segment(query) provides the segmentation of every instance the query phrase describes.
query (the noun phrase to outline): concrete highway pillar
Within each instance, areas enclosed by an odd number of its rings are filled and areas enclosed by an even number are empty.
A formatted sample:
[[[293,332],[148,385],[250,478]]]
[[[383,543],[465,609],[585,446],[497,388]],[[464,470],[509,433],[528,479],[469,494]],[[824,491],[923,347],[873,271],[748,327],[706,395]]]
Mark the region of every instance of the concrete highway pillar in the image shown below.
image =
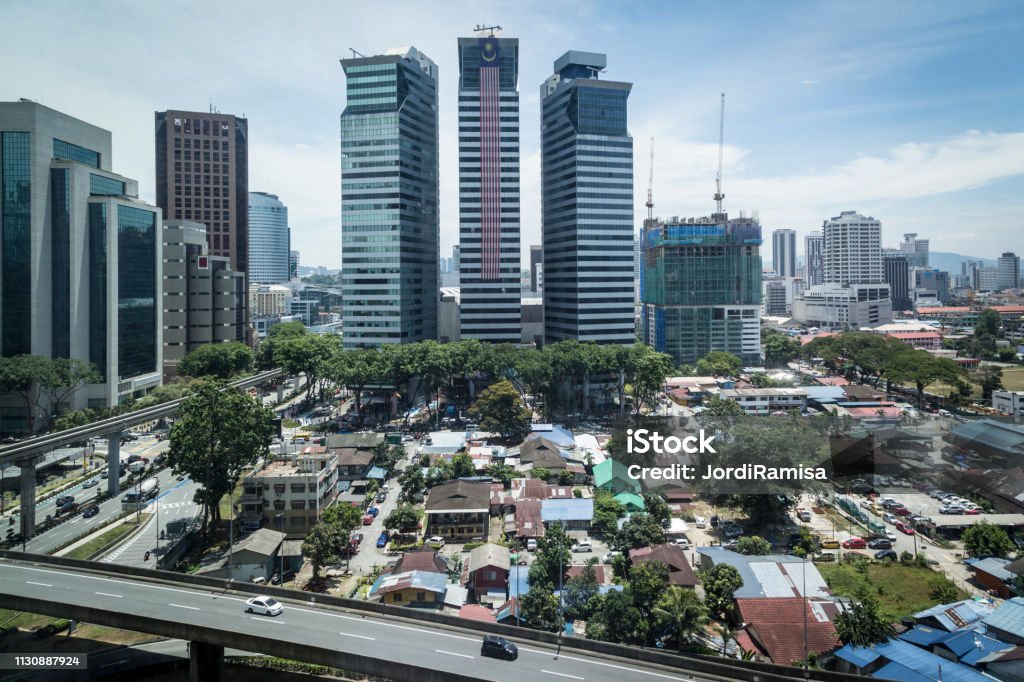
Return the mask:
[[[120,455],[119,451],[120,445],[121,432],[116,432],[107,435],[108,441],[107,463],[108,471],[108,493],[112,496],[119,494],[120,490],[119,482],[120,474]]]
[[[20,469],[20,533],[25,538],[31,538],[34,534],[35,524],[36,468],[37,456],[30,456],[14,461]]]
[[[189,646],[190,665],[189,670],[189,682],[220,682],[223,676],[224,658],[224,647],[200,642],[192,641]]]
[[[282,381],[277,387],[277,402],[279,403],[284,401],[285,391],[285,385]]]

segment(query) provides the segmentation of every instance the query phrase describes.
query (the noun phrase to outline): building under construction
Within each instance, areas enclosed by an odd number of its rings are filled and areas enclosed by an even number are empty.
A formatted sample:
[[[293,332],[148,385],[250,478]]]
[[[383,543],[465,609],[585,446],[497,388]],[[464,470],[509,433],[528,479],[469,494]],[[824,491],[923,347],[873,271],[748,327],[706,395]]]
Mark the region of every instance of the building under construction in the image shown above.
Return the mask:
[[[761,364],[760,311],[762,300],[761,226],[755,217],[728,218],[726,213],[715,213],[711,217],[646,221],[641,234],[641,323],[643,342],[658,351],[670,354],[677,365],[694,363],[710,351],[726,351],[739,357],[746,366]]]

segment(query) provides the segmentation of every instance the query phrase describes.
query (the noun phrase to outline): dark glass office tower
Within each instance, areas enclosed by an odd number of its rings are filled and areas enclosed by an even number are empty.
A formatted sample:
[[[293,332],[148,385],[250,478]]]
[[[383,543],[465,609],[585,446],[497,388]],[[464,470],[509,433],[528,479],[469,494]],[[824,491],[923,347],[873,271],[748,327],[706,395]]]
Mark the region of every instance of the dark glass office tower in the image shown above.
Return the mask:
[[[461,296],[460,321],[461,337],[497,342],[519,343],[521,338],[519,130],[518,39],[492,35],[458,39],[459,65],[459,138],[460,278]]]
[[[608,344],[630,344],[635,343],[634,296],[633,142],[627,127],[627,102],[632,84],[598,79],[606,64],[605,54],[570,51],[554,62],[554,73],[541,87],[542,111],[542,213],[545,337],[547,343],[570,339]]]
[[[383,55],[340,60],[346,75],[347,104],[341,116],[342,236],[342,293],[344,346],[351,348],[437,339],[439,232],[437,65],[412,47],[389,50]]]

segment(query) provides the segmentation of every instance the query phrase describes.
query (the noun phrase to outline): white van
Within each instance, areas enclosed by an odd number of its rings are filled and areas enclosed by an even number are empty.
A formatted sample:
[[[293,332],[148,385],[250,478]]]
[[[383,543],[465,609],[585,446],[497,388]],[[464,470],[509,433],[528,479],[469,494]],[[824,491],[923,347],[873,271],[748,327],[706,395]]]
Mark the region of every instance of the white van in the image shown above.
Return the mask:
[[[527,540],[526,547],[527,551],[535,551],[537,548],[537,540],[534,538],[530,538]]]
[[[707,525],[706,518],[698,515],[695,519],[695,528],[701,529],[706,528]]]

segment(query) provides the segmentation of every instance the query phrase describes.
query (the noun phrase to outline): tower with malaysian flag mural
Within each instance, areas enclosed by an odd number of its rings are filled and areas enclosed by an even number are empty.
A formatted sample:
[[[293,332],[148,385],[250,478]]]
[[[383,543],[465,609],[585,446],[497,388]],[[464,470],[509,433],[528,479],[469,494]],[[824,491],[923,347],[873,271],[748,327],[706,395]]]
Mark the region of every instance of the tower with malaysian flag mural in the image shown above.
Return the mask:
[[[461,337],[496,342],[519,343],[521,336],[519,128],[518,38],[500,38],[500,27],[478,27],[476,37],[458,38],[459,64],[459,153]]]

